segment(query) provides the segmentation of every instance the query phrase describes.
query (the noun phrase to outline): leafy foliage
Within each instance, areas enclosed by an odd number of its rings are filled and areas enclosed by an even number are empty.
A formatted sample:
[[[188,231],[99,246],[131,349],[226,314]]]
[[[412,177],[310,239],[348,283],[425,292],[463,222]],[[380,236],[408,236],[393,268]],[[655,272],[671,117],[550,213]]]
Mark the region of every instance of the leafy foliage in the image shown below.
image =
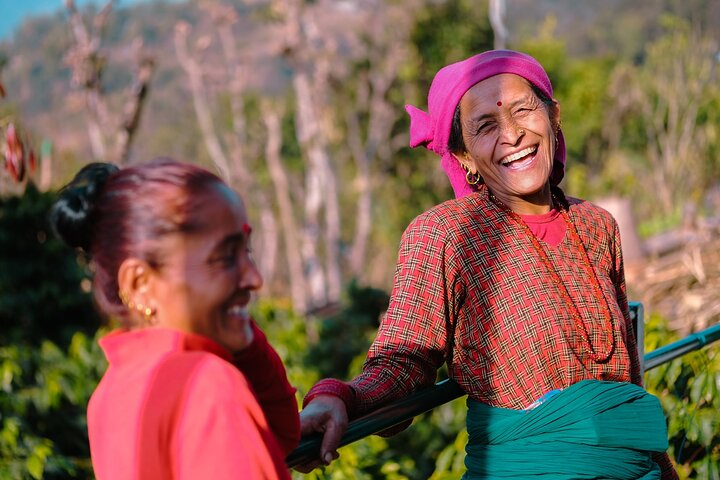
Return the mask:
[[[462,60],[472,54],[481,52],[492,48],[493,42],[493,35],[488,19],[486,6],[470,0],[451,0],[444,2],[433,2],[419,13],[412,40],[417,49],[422,64],[416,72],[422,91],[426,92],[435,73],[442,67],[450,63]]]
[[[23,343],[38,345],[46,338],[60,345],[65,345],[77,330],[92,335],[98,324],[98,317],[94,310],[89,294],[89,284],[86,278],[86,268],[82,258],[69,250],[54,236],[47,223],[47,213],[54,198],[52,193],[41,193],[31,183],[23,196],[0,198],[0,344]]]
[[[87,290],[82,288],[85,272],[84,264],[52,235],[46,222],[47,212],[53,198],[52,194],[40,192],[30,183],[22,196],[0,198],[0,333],[0,478],[92,478],[85,421],[85,409],[90,395],[104,369],[104,358],[91,334],[97,330],[98,318]]]
[[[347,378],[350,374],[360,371],[352,361],[360,355],[364,355],[373,339],[377,330],[381,313],[386,309],[389,299],[387,293],[381,290],[365,287],[360,287],[353,282],[349,286],[347,290],[347,305],[337,313],[319,320],[319,337],[317,342],[309,348],[304,362],[308,365],[312,365],[322,377]]]
[[[689,354],[650,371],[646,376],[646,389],[660,397],[664,410],[668,415],[669,453],[676,461],[681,478],[702,478],[715,479],[720,477],[720,387],[720,349],[716,346]],[[657,316],[651,316],[646,323],[646,347],[653,349],[668,343],[676,337],[667,327],[663,319]]]
[[[0,409],[2,413],[0,433],[0,477],[17,479],[92,478],[92,470],[89,457],[85,411],[89,397],[105,368],[104,358],[94,338],[77,332],[73,337],[66,352],[50,341],[43,341],[39,347],[20,345],[0,346]]]

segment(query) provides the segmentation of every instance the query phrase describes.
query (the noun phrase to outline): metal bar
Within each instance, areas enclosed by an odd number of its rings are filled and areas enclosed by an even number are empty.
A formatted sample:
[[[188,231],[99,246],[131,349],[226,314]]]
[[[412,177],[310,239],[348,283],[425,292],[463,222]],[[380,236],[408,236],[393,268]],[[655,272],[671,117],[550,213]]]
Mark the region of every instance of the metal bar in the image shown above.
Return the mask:
[[[465,395],[461,388],[451,379],[446,379],[430,387],[411,394],[402,399],[387,405],[362,417],[355,419],[349,423],[348,428],[340,443],[343,446],[370,435],[375,434],[399,424],[443,404]],[[645,371],[649,370],[692,351],[697,350],[720,339],[720,324],[690,335],[686,338],[657,349],[644,356]],[[285,458],[287,466],[291,468],[310,462],[318,458],[322,435],[318,434],[302,437],[299,446]]]
[[[465,393],[456,382],[450,379],[446,379],[426,389],[421,390],[359,418],[355,419],[349,423],[347,431],[343,436],[339,446],[343,446],[368,436],[398,425],[438,406],[465,395]],[[299,445],[286,459],[286,464],[291,468],[318,458],[322,434],[313,434],[302,438]]]
[[[720,323],[701,331],[689,335],[685,338],[654,350],[645,355],[645,371],[646,371],[661,365],[692,351],[700,349],[705,346],[716,341],[720,340]]]

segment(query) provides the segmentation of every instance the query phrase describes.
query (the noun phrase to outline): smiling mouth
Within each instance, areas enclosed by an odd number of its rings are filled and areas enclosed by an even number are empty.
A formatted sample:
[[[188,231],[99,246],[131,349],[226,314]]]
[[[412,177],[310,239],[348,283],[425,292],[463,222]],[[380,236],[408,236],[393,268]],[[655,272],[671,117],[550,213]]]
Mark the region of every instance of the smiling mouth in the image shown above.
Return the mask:
[[[249,318],[249,314],[247,306],[234,305],[227,309],[227,314],[232,317],[238,317],[244,320]]]
[[[539,146],[535,145],[524,149],[520,151],[507,156],[503,158],[500,162],[501,165],[506,166],[523,158],[530,155],[534,154]]]

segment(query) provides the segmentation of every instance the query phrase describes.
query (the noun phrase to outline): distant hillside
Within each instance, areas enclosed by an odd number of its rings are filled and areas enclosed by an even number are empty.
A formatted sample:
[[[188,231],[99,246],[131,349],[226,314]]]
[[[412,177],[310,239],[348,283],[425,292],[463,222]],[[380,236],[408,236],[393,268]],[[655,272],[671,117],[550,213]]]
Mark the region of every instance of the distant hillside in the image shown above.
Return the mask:
[[[720,1],[714,0],[515,0],[507,0],[507,20],[511,36],[511,41],[536,35],[539,28],[546,18],[554,17],[556,21],[555,33],[559,38],[564,39],[570,54],[575,56],[614,55],[626,58],[638,57],[646,44],[660,34],[662,15],[671,14],[690,20],[694,26],[720,37]]]
[[[180,3],[154,1],[116,9],[103,42],[108,61],[104,84],[107,94],[120,93],[129,86],[133,65],[132,51],[129,47],[134,39],[142,38],[146,49],[158,59],[157,70],[151,84],[150,96],[133,152],[142,157],[163,153],[182,156],[202,155],[191,101],[185,76],[177,64],[172,36],[176,22],[183,20],[194,26],[207,19],[198,12],[194,2]],[[665,13],[673,13],[692,19],[702,28],[720,31],[720,2],[707,0],[584,0],[508,0],[507,24],[510,32],[510,47],[536,37],[540,31],[554,25],[551,35],[566,42],[568,54],[575,56],[609,55],[627,58],[639,58],[646,43],[658,34],[661,16]],[[70,86],[70,71],[62,61],[72,41],[65,14],[33,18],[23,24],[11,40],[0,43],[0,52],[10,60],[3,74],[10,101],[19,105],[24,120],[37,136],[51,139],[57,151],[87,152],[83,98]],[[243,13],[267,0],[233,0],[241,14],[243,46],[247,51],[265,48],[274,40],[271,33],[262,30],[257,19]],[[278,64],[271,59],[253,66],[259,88],[279,87],[288,74],[287,70],[278,70]],[[333,5],[353,5],[353,0],[346,0]],[[340,26],[349,30],[353,29],[352,21]],[[210,48],[206,55],[217,54],[217,48]],[[119,5],[128,5],[132,0],[124,0]]]

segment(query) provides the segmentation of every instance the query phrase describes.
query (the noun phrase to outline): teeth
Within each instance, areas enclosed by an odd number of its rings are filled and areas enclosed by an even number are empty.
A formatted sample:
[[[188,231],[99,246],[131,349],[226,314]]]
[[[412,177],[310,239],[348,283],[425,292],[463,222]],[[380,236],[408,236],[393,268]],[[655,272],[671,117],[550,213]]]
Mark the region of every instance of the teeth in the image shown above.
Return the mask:
[[[235,305],[231,307],[227,310],[227,311],[229,315],[246,316],[247,314],[247,310],[246,308],[239,305]]]
[[[533,146],[525,149],[516,153],[509,155],[501,160],[501,164],[505,165],[521,158],[532,153],[536,150],[537,146]]]

